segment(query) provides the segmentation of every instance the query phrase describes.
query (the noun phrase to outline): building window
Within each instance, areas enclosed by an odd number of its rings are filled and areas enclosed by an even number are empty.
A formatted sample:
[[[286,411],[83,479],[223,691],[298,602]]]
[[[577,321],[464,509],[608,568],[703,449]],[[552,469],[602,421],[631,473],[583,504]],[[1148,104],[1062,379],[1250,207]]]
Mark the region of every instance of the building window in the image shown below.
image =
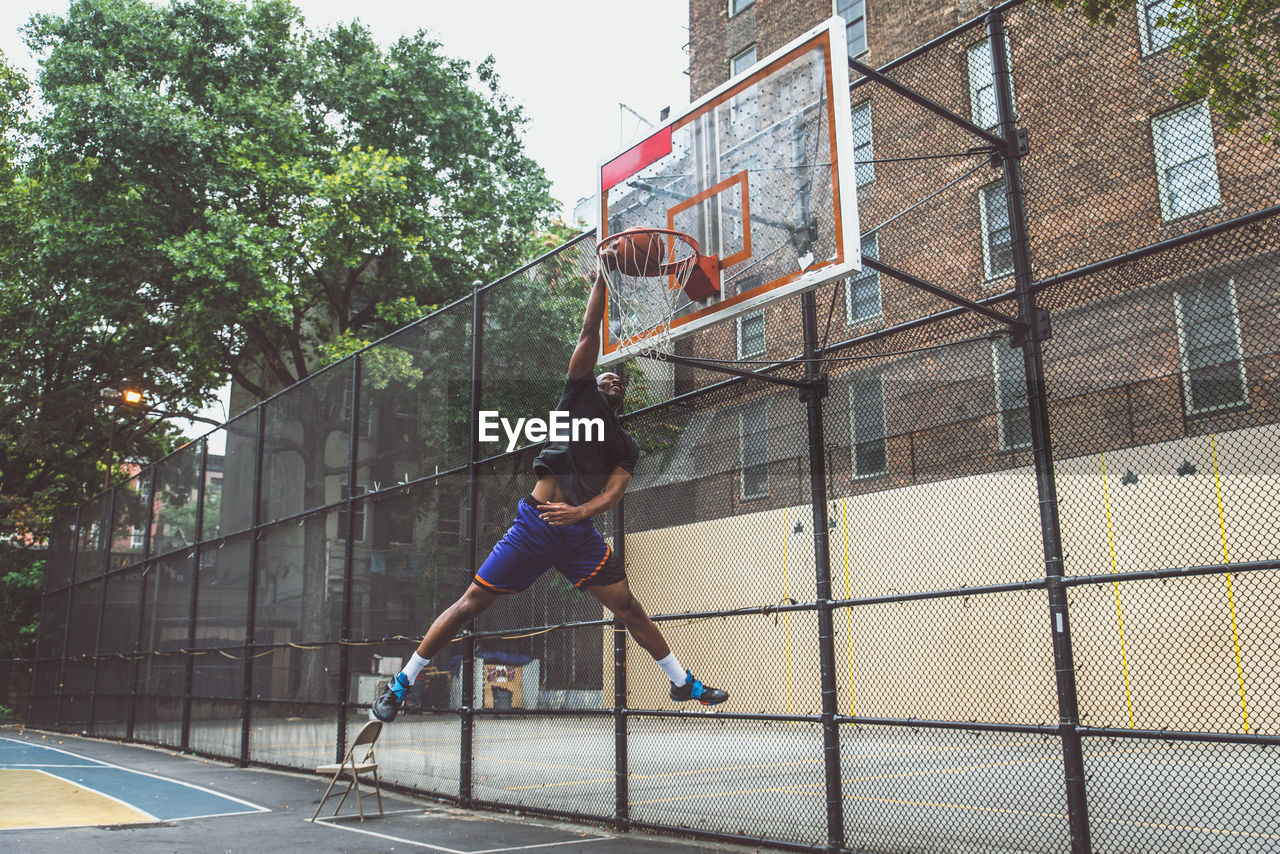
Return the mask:
[[[130,551],[139,551],[144,547],[145,541],[145,529],[141,526],[132,526],[130,530]]]
[[[399,498],[378,501],[372,520],[376,547],[393,549],[399,547],[412,546],[415,542],[415,507],[413,503]]]
[[[849,324],[861,323],[882,315],[882,305],[879,275],[877,271],[865,267],[860,273],[847,279],[846,295],[847,320]],[[878,246],[878,235],[873,233],[862,238],[861,245],[862,254],[873,259],[879,259]]]
[[[994,82],[994,73],[989,39],[985,39],[968,49],[968,63],[971,116],[973,123],[989,131],[993,130],[1000,124]],[[1005,43],[1007,63],[1012,70],[1012,65],[1009,49],[1009,40],[1006,33]],[[1010,86],[1011,101],[1013,98],[1013,85],[1011,79]]]
[[[1165,220],[1173,220],[1220,204],[1220,197],[1212,128],[1207,103],[1202,100],[1153,119],[1153,137],[1162,214]]]
[[[1169,48],[1178,35],[1177,28],[1167,23],[1163,24],[1159,23],[1173,16],[1175,0],[1139,0],[1137,7],[1137,16],[1142,53],[1144,56],[1160,52]]]
[[[865,0],[834,0],[834,12],[845,20],[848,51],[848,57],[857,58],[868,51],[865,14]]]
[[[764,308],[739,318],[737,324],[738,358],[743,359],[764,355],[766,350],[765,335],[765,317]]]
[[[354,534],[353,541],[359,543],[365,541],[365,533],[366,517],[364,501],[356,501],[349,504],[342,504],[338,511],[337,523],[338,527],[336,540],[340,542],[346,542],[349,524],[354,524]],[[354,495],[348,484],[342,483],[340,487],[340,498],[345,501]],[[354,496],[359,496],[367,492],[367,487],[358,484]],[[354,518],[349,520],[349,514],[354,513]]]
[[[883,376],[877,375],[854,381],[850,386],[850,397],[852,433],[852,456],[853,476],[857,479],[887,473],[886,428]]]
[[[734,97],[731,103],[731,122],[735,124],[754,120],[758,114],[758,101],[756,88],[752,86],[742,93]],[[731,76],[736,78],[756,63],[756,47],[753,45],[731,58]]]
[[[368,400],[362,400],[359,419],[359,434],[362,439],[371,437],[372,409]],[[349,382],[344,393],[340,417],[344,428],[350,424],[354,393]]]
[[[729,15],[730,17],[734,16],[748,8],[754,4],[754,0],[729,0]]]
[[[768,451],[767,428],[767,400],[761,400],[743,409],[740,413],[740,468],[741,474],[740,497],[744,499],[768,497]]]
[[[395,442],[401,447],[416,448],[418,441],[418,419],[415,402],[396,400],[397,405],[392,418]],[[409,408],[413,411],[406,411],[402,406]]]
[[[441,546],[450,547],[458,545],[461,540],[463,508],[464,497],[462,493],[451,491],[442,491],[439,496],[436,529],[438,541]]]
[[[999,440],[999,447],[1003,450],[1013,450],[1031,447],[1028,398],[1023,349],[1010,346],[1007,340],[995,340],[993,344],[993,360]]]
[[[1004,184],[998,182],[979,189],[980,210],[983,240],[984,273],[987,280],[992,280],[1011,273],[1014,269],[1011,233]]]
[[[1248,401],[1238,316],[1233,282],[1205,283],[1175,292],[1179,349],[1187,414],[1196,415],[1247,405]]]
[[[868,100],[854,107],[852,113],[853,136],[856,186],[860,188],[874,181],[875,177],[871,113],[871,102]]]

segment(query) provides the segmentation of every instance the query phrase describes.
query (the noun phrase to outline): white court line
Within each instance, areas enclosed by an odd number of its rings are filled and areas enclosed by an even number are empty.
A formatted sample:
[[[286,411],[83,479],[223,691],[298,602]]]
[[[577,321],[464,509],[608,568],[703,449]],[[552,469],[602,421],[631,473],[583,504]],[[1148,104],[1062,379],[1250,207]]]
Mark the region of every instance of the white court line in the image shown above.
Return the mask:
[[[99,768],[104,766],[99,765],[77,764],[32,763],[0,763],[0,770],[6,769],[43,768]]]
[[[519,851],[556,846],[608,840],[611,837],[598,837],[590,839],[578,839],[511,847],[464,851],[413,840],[331,822],[322,822],[318,820],[314,823],[322,823],[328,827],[345,830],[390,841],[402,843],[441,852],[448,854],[495,854],[499,852]]]
[[[389,841],[402,843],[441,852],[445,854],[472,854],[472,853],[430,844],[414,840],[402,838],[349,826],[343,824],[317,821],[316,824],[321,824],[328,827],[357,833],[378,838]],[[310,823],[307,819],[301,819],[305,822]]]
[[[315,819],[315,823],[336,822],[349,819],[359,819],[358,813],[342,815],[319,816]],[[416,808],[387,811],[379,814],[379,816],[388,815],[414,813],[420,813],[424,812],[424,808]]]
[[[253,814],[245,811],[237,811],[235,812],[230,812],[193,816],[184,816],[166,819],[162,821],[169,823],[219,817],[240,816],[245,816]],[[271,810],[264,810],[261,812],[268,812]]]
[[[568,840],[563,841],[502,848],[486,849],[479,851],[469,852],[469,854],[496,854],[496,852],[516,851],[572,844],[576,844],[599,841],[608,841],[611,837],[594,837],[596,838]]]
[[[26,746],[32,746],[65,754],[95,764],[91,767],[107,767],[171,783],[207,793],[249,807],[258,812],[270,812],[270,809],[216,790],[159,775],[132,769],[126,767],[80,755],[71,751],[32,742],[4,737],[0,737],[0,741],[7,741]]]

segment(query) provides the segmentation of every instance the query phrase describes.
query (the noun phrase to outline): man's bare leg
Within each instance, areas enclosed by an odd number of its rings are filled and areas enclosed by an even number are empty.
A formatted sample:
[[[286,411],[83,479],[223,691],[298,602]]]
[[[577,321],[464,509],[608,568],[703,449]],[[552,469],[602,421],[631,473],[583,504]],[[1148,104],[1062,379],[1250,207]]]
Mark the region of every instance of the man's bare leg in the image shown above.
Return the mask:
[[[488,609],[502,594],[492,591],[473,582],[457,601],[438,616],[431,624],[417,650],[417,654],[423,658],[430,659],[441,649],[452,640],[465,625]]]
[[[618,617],[638,644],[650,654],[664,671],[672,685],[670,695],[672,700],[683,701],[695,699],[707,706],[722,702],[728,698],[727,692],[705,685],[692,677],[691,673],[681,669],[663,636],[643,607],[632,594],[625,579],[609,585],[588,586],[584,588]]]
[[[436,618],[429,627],[416,652],[419,659],[415,665],[413,661],[392,680],[373,705],[372,712],[375,718],[387,722],[394,720],[397,715],[405,693],[424,664],[454,638],[460,629],[488,609],[502,594],[489,590],[473,582],[459,599]]]

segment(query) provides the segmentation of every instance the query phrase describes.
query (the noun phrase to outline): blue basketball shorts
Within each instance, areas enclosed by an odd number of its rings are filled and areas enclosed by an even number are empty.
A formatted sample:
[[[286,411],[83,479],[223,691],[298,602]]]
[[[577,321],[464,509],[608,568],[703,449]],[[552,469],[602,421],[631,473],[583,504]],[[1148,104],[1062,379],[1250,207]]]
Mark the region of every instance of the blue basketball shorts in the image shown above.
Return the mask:
[[[610,546],[605,541],[590,519],[566,526],[551,526],[540,518],[536,500],[526,496],[518,503],[516,516],[507,532],[495,546],[475,576],[475,583],[499,593],[517,593],[523,591],[553,566],[577,588],[614,583],[625,579],[624,571]]]

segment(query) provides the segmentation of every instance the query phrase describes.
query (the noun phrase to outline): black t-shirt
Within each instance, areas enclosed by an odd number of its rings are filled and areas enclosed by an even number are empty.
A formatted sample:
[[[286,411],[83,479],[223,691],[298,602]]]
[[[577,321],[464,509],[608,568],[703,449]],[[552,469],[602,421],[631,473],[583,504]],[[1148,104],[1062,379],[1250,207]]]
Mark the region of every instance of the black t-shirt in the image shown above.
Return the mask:
[[[626,432],[604,396],[598,389],[594,376],[589,374],[578,380],[567,379],[563,394],[555,409],[569,413],[569,419],[601,419],[604,425],[603,440],[597,440],[598,433],[590,430],[580,430],[578,439],[565,442],[549,441],[533,463],[535,473],[549,472],[555,475],[558,486],[571,505],[578,506],[595,497],[604,490],[609,474],[618,466],[633,474],[639,455],[639,444]]]

